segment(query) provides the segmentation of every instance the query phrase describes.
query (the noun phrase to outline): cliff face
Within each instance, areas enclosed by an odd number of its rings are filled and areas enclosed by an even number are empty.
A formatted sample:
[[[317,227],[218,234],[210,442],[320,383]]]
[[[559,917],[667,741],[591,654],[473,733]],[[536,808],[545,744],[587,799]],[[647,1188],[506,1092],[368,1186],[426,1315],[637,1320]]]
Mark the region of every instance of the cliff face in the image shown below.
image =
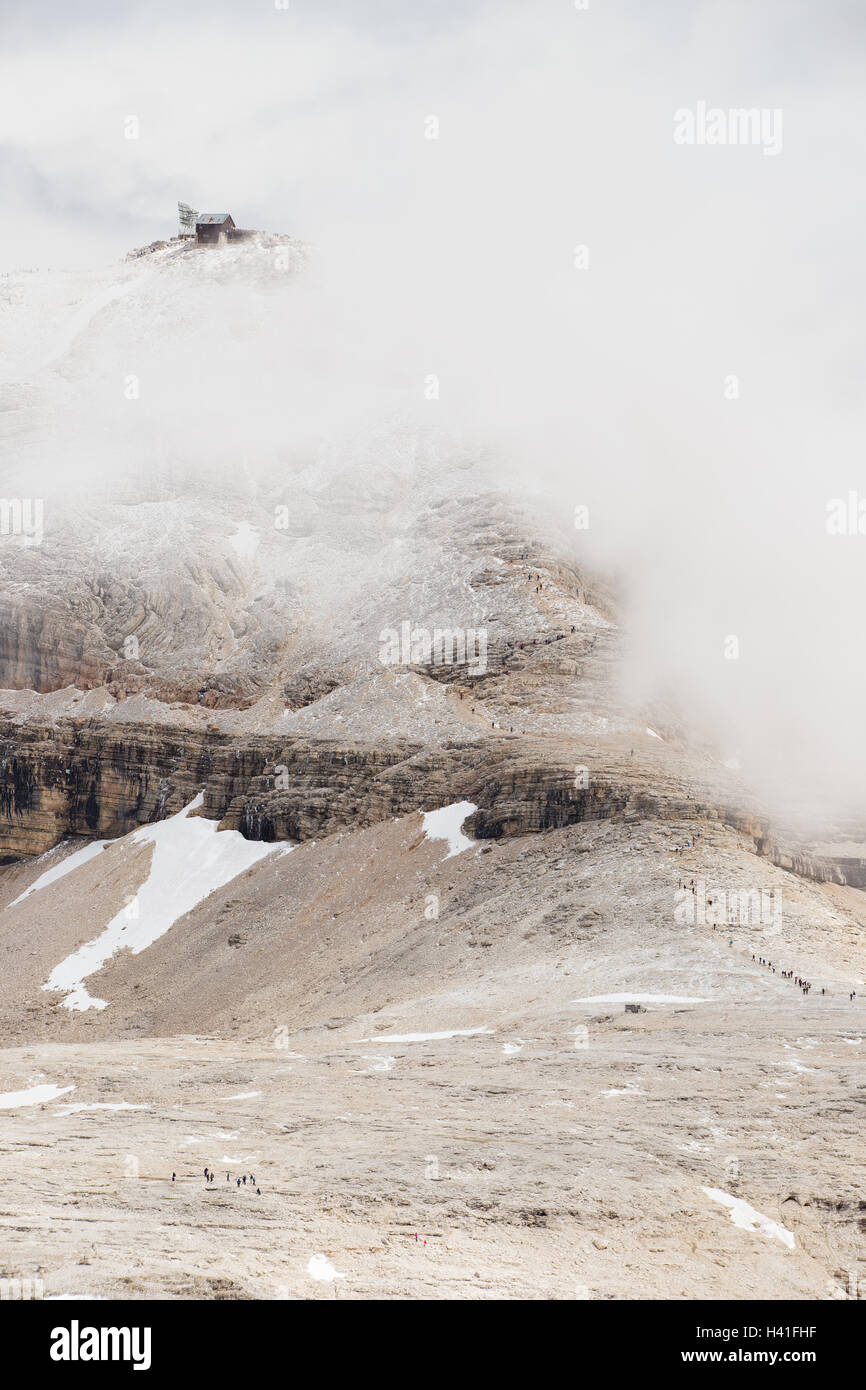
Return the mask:
[[[605,762],[596,749],[585,755],[596,767],[583,778],[575,776],[575,746],[564,740],[529,741],[511,735],[453,743],[431,750],[401,739],[377,745],[266,737],[232,740],[213,733],[129,724],[109,728],[68,720],[51,727],[7,722],[0,724],[0,853],[4,860],[42,853],[70,834],[113,839],[143,824],[174,814],[203,790],[203,814],[252,839],[304,841],[343,829],[355,829],[415,810],[428,810],[468,798],[480,808],[467,825],[477,838],[495,838],[549,830],[585,820],[700,817],[725,821],[757,837],[767,829],[758,815],[737,808],[731,790],[665,774],[661,765],[610,749]]]
[[[52,608],[40,601],[34,602],[22,596],[4,596],[0,603],[0,689],[25,689],[46,692],[74,685],[83,690],[99,684],[115,658],[91,623],[78,618],[64,607],[56,606]]]
[[[861,889],[866,888],[866,858],[843,855],[820,854],[799,846],[794,846],[771,838],[766,852],[771,862],[800,876],[822,882],[835,883]]]
[[[63,720],[52,726],[0,721],[0,862],[41,854],[66,837],[114,838],[178,811],[203,791],[202,814],[251,839],[304,841],[468,799],[479,808],[465,824],[472,837],[483,840],[549,831],[583,821],[700,820],[723,822],[754,840],[756,853],[800,877],[866,889],[866,858],[817,853],[773,834],[766,815],[744,800],[741,788],[696,766],[671,771],[663,753],[638,757],[621,747],[577,746],[570,741],[494,735],[431,749],[407,739],[372,744],[259,736],[232,739],[213,732],[130,723],[107,728],[94,721]],[[585,763],[585,775],[575,776],[575,764]]]
[[[0,535],[0,858],[39,855],[67,836],[112,838],[177,811],[203,791],[202,814],[255,839],[301,841],[468,799],[478,806],[468,831],[487,841],[558,829],[582,820],[705,819],[725,822],[755,839],[758,852],[803,875],[865,885],[864,860],[820,855],[775,831],[717,759],[689,745],[680,714],[631,704],[622,686],[623,653],[615,590],[589,568],[570,507],[517,485],[500,458],[459,443],[411,412],[354,438],[294,439],[280,392],[272,446],[248,461],[246,436],[188,444],[203,340],[240,352],[224,388],[240,419],[292,311],[275,286],[270,248],[260,244],[217,261],[182,253],[132,262],[96,296],[93,317],[78,314],[85,286],[72,287],[77,329],[56,369],[0,389],[0,429],[21,466],[19,486],[46,502],[39,535]],[[118,401],[115,363],[130,356],[151,385],[140,399]],[[70,438],[87,468],[68,468]],[[401,634],[394,655],[382,655],[388,634]]]
[[[14,730],[4,729],[0,741],[0,854],[5,859],[41,853],[67,835],[113,838],[161,817],[193,797],[196,780],[207,775],[210,766],[203,741],[166,738],[164,731],[137,728],[109,734],[77,728],[72,720],[54,727],[14,726]]]

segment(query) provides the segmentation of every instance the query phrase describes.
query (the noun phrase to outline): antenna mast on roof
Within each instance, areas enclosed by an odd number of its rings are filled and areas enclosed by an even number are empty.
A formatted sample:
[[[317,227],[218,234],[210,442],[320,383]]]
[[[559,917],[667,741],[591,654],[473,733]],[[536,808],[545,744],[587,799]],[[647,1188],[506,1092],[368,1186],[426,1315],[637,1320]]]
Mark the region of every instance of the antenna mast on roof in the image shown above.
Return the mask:
[[[194,236],[196,229],[196,222],[199,215],[198,211],[184,203],[178,202],[179,233],[181,237],[188,236]]]

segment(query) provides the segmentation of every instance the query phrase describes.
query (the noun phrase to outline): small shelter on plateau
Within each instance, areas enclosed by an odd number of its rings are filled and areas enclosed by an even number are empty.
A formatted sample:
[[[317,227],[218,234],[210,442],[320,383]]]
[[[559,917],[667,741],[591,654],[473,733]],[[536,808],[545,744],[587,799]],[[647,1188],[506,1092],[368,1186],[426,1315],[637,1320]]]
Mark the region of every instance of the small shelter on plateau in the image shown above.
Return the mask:
[[[199,214],[196,220],[196,240],[198,244],[218,244],[227,240],[231,231],[235,230],[235,224],[231,215],[227,213],[217,213],[213,214]]]

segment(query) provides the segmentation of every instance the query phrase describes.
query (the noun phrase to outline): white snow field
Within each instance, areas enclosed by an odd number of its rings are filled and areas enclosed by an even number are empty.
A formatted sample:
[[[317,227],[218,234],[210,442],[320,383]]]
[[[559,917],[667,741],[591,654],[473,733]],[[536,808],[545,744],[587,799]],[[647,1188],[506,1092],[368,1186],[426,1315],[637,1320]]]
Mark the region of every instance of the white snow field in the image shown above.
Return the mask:
[[[217,822],[191,815],[204,801],[201,793],[176,815],[133,832],[129,838],[132,844],[153,844],[153,854],[148,876],[132,903],[117,913],[101,934],[80,948],[55,967],[43,989],[66,992],[65,1007],[75,1010],[107,1008],[107,1001],[91,998],[83,982],[123,948],[137,955],[166,933],[178,920],[215,891],[278,847],[264,843],[247,841],[238,831],[218,831]]]
[[[482,1034],[492,1034],[495,1030],[484,1027],[469,1029],[459,1029],[439,1032],[394,1034],[384,1034],[374,1037],[361,1039],[362,1043],[379,1042],[390,1042],[403,1043],[445,1040],[460,1036],[472,1036]]]
[[[702,1191],[713,1200],[727,1207],[729,1211],[730,1218],[738,1228],[758,1233],[780,1241],[792,1251],[795,1247],[795,1236],[779,1223],[773,1221],[754,1209],[750,1204],[719,1189],[703,1187]]]
[[[323,1253],[316,1253],[310,1260],[307,1267],[309,1275],[314,1279],[320,1281],[332,1281],[339,1278],[346,1278],[345,1274],[338,1271]]]
[[[444,857],[449,858],[474,847],[476,843],[462,833],[462,826],[465,820],[477,810],[476,805],[466,800],[431,812],[423,813],[423,830],[428,840],[434,841],[443,840],[448,843],[448,854]]]
[[[65,1114],[106,1111],[146,1110],[152,1108],[147,1104],[133,1104],[123,1101],[118,1103],[98,1102],[89,1104],[85,1103],[71,1103],[58,1107],[58,1113]]]
[[[74,1084],[60,1088],[55,1084],[45,1084],[34,1086],[25,1090],[0,1094],[0,1109],[11,1109],[40,1104],[54,1100],[59,1096],[75,1089]]]
[[[113,841],[92,841],[81,849],[64,858],[60,864],[48,869],[32,884],[9,905],[13,907],[35,893],[73,872],[92,859]],[[57,850],[50,850],[42,859],[55,855]]]
[[[251,561],[259,548],[260,540],[260,532],[247,521],[242,521],[238,525],[234,534],[229,537],[229,543],[239,558],[246,561]]]
[[[613,993],[609,994],[579,998],[573,1002],[578,1003],[593,1004],[632,1003],[687,1004],[694,1004],[708,1002],[704,997],[691,997],[662,994]]]

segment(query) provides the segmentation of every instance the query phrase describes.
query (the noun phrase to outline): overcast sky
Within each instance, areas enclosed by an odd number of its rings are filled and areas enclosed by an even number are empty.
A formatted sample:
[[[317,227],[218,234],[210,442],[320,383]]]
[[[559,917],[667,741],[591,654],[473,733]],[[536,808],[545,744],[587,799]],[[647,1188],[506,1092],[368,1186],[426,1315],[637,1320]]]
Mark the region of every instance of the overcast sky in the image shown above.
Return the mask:
[[[440,164],[460,156],[468,139],[483,187],[522,201],[521,180],[540,158],[547,176],[575,186],[587,157],[605,163],[613,197],[626,201],[629,180],[649,199],[631,213],[659,229],[670,215],[644,175],[668,172],[673,108],[703,99],[713,105],[785,105],[786,164],[802,167],[803,151],[833,133],[821,153],[832,165],[853,166],[861,145],[864,8],[857,0],[708,0],[664,0],[649,7],[639,0],[588,0],[589,9],[577,11],[573,0],[436,0],[290,0],[284,11],[271,0],[153,0],[146,6],[109,0],[68,0],[48,7],[4,0],[0,4],[0,153],[5,215],[0,267],[101,259],[173,231],[178,198],[204,210],[231,210],[240,224],[286,229],[314,238],[360,221],[394,225],[424,174],[423,117],[438,113],[443,124]],[[125,138],[127,116],[139,120],[139,139]],[[742,160],[736,174],[747,180],[757,161]],[[551,144],[562,161],[554,170],[544,157]],[[471,210],[454,204],[448,214],[458,220]]]
[[[583,11],[570,0],[290,1],[286,11],[265,0],[153,0],[146,6],[79,0],[46,8],[0,0],[0,178],[4,191],[0,270],[118,262],[128,249],[174,233],[178,198],[206,211],[230,211],[239,225],[291,233],[319,246],[332,307],[367,327],[367,358],[391,373],[395,357],[416,351],[472,420],[531,480],[552,479],[565,510],[590,505],[589,551],[624,574],[632,594],[636,678],[715,705],[721,723],[736,708],[738,734],[802,787],[809,779],[860,784],[866,772],[866,646],[862,610],[865,538],[826,535],[826,501],[865,486],[862,210],[866,193],[866,9],[861,0],[591,0]],[[699,105],[764,110],[775,139],[738,146],[675,143],[675,112]],[[725,635],[742,636],[740,661],[722,660]]]

